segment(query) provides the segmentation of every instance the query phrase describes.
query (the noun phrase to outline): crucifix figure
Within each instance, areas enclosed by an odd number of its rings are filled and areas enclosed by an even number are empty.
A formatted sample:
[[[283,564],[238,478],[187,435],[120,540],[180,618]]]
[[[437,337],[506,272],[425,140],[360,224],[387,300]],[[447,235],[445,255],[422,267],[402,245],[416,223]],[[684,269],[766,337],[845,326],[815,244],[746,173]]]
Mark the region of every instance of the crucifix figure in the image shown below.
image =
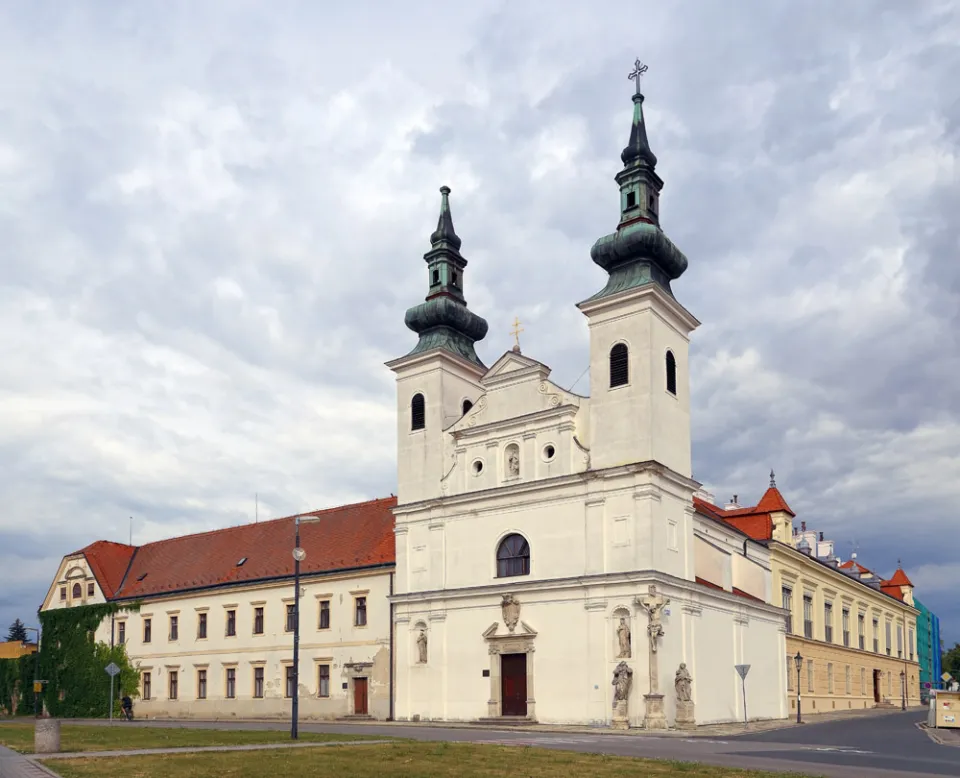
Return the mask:
[[[515,344],[513,350],[519,353],[520,351],[520,347],[519,334],[524,331],[520,325],[519,318],[515,316],[515,320],[513,324],[514,329],[511,332],[515,339]]]
[[[637,603],[645,609],[649,618],[647,630],[650,647],[649,659],[650,663],[650,694],[658,694],[658,670],[657,641],[664,633],[661,621],[663,609],[669,604],[670,600],[657,593],[656,585],[651,585],[646,596],[637,599]]]
[[[644,64],[637,58],[633,70],[628,76],[629,80],[634,80],[636,85],[636,94],[640,94],[641,91],[640,86],[640,80],[643,74],[648,70],[648,66]]]

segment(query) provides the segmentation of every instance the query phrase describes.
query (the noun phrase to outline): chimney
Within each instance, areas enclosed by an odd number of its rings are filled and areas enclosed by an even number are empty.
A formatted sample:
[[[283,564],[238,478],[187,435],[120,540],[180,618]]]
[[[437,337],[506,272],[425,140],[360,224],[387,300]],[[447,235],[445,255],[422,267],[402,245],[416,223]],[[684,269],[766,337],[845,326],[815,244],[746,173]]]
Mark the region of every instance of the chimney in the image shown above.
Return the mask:
[[[824,541],[824,534],[821,530],[821,532],[819,532],[819,541]]]
[[[730,503],[725,506],[725,510],[731,510],[738,509],[741,507],[738,503],[738,495],[734,494]]]
[[[801,532],[806,532],[806,523],[805,521],[801,521]]]

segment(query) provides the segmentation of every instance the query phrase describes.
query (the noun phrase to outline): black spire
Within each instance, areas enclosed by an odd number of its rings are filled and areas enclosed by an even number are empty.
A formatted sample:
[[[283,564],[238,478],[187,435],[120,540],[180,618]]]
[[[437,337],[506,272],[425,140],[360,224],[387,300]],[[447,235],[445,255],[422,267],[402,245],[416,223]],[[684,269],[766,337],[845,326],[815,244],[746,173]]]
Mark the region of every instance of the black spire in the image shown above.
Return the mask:
[[[431,249],[423,256],[428,268],[428,293],[425,302],[409,309],[405,316],[405,325],[420,336],[417,344],[410,354],[423,352],[436,348],[443,348],[483,368],[484,366],[475,353],[474,342],[484,338],[488,329],[487,322],[469,310],[463,294],[463,279],[467,260],[460,254],[461,240],[455,231],[449,203],[450,188],[443,185],[440,189],[442,198],[437,227],[430,237]]]

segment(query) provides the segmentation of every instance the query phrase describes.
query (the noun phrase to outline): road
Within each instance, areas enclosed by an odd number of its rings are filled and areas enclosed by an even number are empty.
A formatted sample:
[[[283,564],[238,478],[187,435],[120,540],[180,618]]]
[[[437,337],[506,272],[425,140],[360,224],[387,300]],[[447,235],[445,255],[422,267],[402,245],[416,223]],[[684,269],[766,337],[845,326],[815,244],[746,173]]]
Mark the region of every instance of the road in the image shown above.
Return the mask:
[[[637,757],[672,759],[760,770],[787,771],[838,778],[865,778],[951,776],[960,777],[960,748],[935,744],[916,724],[925,719],[925,712],[909,711],[816,723],[816,719],[802,726],[722,738],[634,736],[595,733],[537,732],[507,729],[430,726],[426,725],[407,726],[387,723],[301,723],[300,731],[379,735],[420,740],[487,743],[511,746],[527,746]],[[285,722],[175,722],[147,721],[132,725],[206,727],[233,729],[286,729]],[[128,722],[114,726],[132,726]]]

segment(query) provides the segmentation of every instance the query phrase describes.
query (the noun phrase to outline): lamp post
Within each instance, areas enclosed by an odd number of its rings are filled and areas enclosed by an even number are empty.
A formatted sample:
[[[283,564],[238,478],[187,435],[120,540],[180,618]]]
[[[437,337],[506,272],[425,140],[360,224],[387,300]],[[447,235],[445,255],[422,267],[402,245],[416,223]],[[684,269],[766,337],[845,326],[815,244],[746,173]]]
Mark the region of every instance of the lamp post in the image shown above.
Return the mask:
[[[799,652],[799,650],[794,658],[797,674],[797,722],[798,724],[802,723],[801,718],[801,695],[800,680],[803,658]]]
[[[906,675],[905,671],[901,671],[900,675],[901,679],[901,683],[902,699],[901,709],[905,711],[906,709]]]
[[[319,517],[296,515],[295,520],[295,544],[292,553],[295,562],[294,577],[295,587],[293,625],[293,687],[291,691],[292,704],[291,727],[291,739],[298,739],[299,682],[299,610],[300,588],[300,564],[306,557],[306,552],[300,545],[300,522],[314,522],[319,521]]]
[[[34,671],[34,698],[35,718],[39,718],[39,695],[36,688],[38,677],[38,666],[40,642],[40,633],[39,628],[29,627],[25,627],[25,630],[37,632],[37,651],[35,652]]]

